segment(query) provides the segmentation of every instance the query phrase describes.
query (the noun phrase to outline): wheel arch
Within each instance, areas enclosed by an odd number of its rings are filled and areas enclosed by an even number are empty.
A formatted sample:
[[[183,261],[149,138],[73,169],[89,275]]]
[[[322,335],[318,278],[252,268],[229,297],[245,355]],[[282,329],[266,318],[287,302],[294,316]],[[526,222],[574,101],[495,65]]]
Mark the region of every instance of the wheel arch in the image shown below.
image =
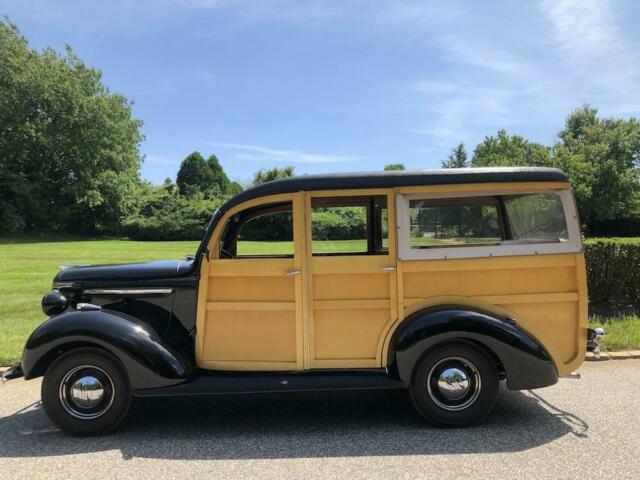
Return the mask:
[[[183,382],[191,376],[193,365],[185,356],[164,344],[158,334],[146,324],[130,316],[115,312],[99,311],[81,311],[65,313],[51,318],[39,326],[31,335],[26,343],[21,362],[26,379],[36,378],[45,374],[50,364],[61,355],[73,349],[88,347],[101,349],[115,356],[123,366],[130,379],[133,389],[155,388],[168,386]]]
[[[49,367],[56,359],[73,350],[79,350],[87,348],[100,350],[110,354],[119,360],[114,354],[100,344],[87,340],[78,340],[65,343],[63,343],[52,348],[37,359],[35,363],[30,370],[28,379],[36,378],[44,375]]]
[[[406,383],[411,380],[414,366],[428,352],[440,346],[457,342],[471,344],[485,352],[494,361],[510,389],[523,389],[543,387],[556,383],[558,376],[554,362],[541,343],[517,325],[514,320],[507,316],[499,315],[466,305],[436,305],[414,312],[399,324],[392,334],[389,345],[387,363],[390,374],[398,377]]]

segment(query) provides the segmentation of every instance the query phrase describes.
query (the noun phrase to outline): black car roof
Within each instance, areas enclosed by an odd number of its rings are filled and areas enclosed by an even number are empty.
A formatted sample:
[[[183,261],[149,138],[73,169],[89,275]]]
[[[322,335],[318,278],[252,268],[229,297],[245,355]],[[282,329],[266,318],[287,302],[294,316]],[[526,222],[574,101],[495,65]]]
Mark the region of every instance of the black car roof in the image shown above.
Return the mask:
[[[488,168],[467,168],[400,171],[385,171],[307,175],[298,176],[267,182],[243,191],[226,202],[220,209],[220,213],[225,212],[234,206],[248,200],[268,195],[306,191],[349,189],[382,188],[435,185],[482,183],[521,182],[565,182],[569,180],[566,174],[559,169],[544,167],[492,167]]]

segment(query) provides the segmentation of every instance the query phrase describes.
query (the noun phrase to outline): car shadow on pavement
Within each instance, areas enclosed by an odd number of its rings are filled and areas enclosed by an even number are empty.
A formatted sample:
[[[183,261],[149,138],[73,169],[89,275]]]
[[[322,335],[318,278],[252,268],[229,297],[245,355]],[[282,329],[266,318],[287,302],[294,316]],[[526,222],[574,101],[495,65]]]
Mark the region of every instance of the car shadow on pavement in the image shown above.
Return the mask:
[[[502,389],[498,402],[489,417],[481,425],[459,429],[439,429],[426,426],[414,411],[405,391],[375,391],[194,397],[184,398],[137,399],[125,424],[112,434],[93,438],[73,438],[51,426],[39,402],[0,420],[0,457],[37,457],[119,450],[124,458],[198,459],[252,459],[477,453],[518,452],[539,446],[571,433],[578,438],[587,436],[588,424],[573,415],[558,409],[534,392],[516,392]]]

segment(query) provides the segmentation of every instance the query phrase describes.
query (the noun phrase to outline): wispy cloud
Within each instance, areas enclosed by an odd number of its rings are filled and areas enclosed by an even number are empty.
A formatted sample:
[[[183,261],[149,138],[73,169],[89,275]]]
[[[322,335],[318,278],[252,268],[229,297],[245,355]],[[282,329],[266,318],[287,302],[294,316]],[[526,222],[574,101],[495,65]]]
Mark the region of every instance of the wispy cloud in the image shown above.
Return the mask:
[[[606,0],[543,0],[540,5],[542,12],[552,27],[553,37],[562,54],[562,59],[570,69],[570,75],[578,86],[577,92],[587,97],[600,99],[600,105],[611,113],[636,113],[640,107],[637,97],[637,91],[640,86],[640,66],[637,61],[639,47],[636,39],[625,36],[620,26],[620,19],[615,15],[614,6],[620,4]],[[618,16],[622,11],[617,9]]]
[[[284,149],[275,149],[257,145],[232,143],[208,142],[207,144],[211,146],[229,149],[235,151],[235,157],[240,160],[245,160],[265,163],[290,164],[339,163],[351,162],[363,160],[364,156],[310,153],[305,151]]]
[[[510,106],[516,93],[511,90],[495,87],[488,87],[476,85],[468,82],[439,82],[428,81],[414,83],[411,88],[422,95],[419,101],[423,102],[428,119],[421,125],[410,130],[416,133],[429,136],[431,141],[443,146],[448,146],[461,141],[471,141],[476,139],[478,129],[504,125],[513,122],[513,115]]]
[[[572,55],[572,60],[588,60],[610,54],[612,47],[616,48],[620,40],[612,13],[610,3],[605,0],[542,0],[541,9],[553,26],[557,38],[562,48]]]

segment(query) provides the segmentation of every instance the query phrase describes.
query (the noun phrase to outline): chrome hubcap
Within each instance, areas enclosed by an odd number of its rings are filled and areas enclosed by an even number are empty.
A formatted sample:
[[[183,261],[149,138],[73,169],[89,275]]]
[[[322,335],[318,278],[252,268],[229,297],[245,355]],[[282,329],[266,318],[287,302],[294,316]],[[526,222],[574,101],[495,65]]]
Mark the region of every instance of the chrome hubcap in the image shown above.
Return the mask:
[[[440,393],[448,400],[454,401],[460,399],[469,391],[470,385],[469,379],[465,371],[457,368],[448,368],[440,373],[437,381],[437,385]]]
[[[477,369],[470,361],[460,357],[448,357],[441,360],[433,366],[427,379],[427,389],[430,397],[439,407],[449,411],[458,411],[466,409],[476,401],[480,393],[481,387],[481,379]]]
[[[97,367],[89,365],[83,365],[73,369],[66,374],[60,384],[59,395],[61,405],[71,415],[79,419],[88,420],[97,418],[103,415],[112,405],[115,393],[112,380],[105,371]]]
[[[91,408],[96,406],[104,397],[105,390],[99,379],[93,376],[88,375],[76,380],[71,387],[70,392],[73,402],[81,408]]]

